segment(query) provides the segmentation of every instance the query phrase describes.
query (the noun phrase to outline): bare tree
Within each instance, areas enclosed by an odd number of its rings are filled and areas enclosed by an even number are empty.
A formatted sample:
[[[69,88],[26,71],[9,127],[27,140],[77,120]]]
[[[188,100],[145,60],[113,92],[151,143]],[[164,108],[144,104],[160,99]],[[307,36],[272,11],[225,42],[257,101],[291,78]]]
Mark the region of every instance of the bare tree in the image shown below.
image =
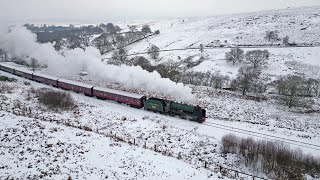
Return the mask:
[[[237,62],[241,62],[244,58],[244,51],[242,49],[238,48],[234,48],[229,52],[227,52],[225,56],[226,60],[233,63],[233,65]]]
[[[160,48],[153,44],[149,47],[148,52],[148,53],[152,59],[156,59],[160,56],[159,55]]]
[[[279,31],[266,31],[265,39],[267,39],[269,41],[278,41],[279,39]]]
[[[278,91],[279,96],[280,95],[284,95],[285,93],[286,87],[286,83],[285,76],[279,76],[281,77],[277,77],[279,78],[275,81],[274,82]]]
[[[116,33],[120,32],[122,29],[118,26],[116,24],[115,29]]]
[[[108,29],[106,28],[108,27],[104,24],[102,23],[97,27],[99,27],[104,30]]]
[[[131,26],[129,26],[129,30],[132,32],[136,32],[137,30],[137,26],[133,25]]]
[[[37,59],[33,58],[31,58],[30,66],[31,66],[33,71],[37,70],[35,69],[38,68],[40,66]]]
[[[144,35],[145,36],[148,34],[152,33],[151,29],[149,25],[143,25],[143,26],[141,30],[141,31]]]
[[[305,84],[306,88],[305,86],[305,95],[309,96],[310,97],[314,96],[318,96],[320,84],[319,80],[311,78],[307,78],[309,79],[306,79]]]
[[[124,36],[120,34],[116,34],[115,37],[115,42],[117,46],[117,48],[121,48],[125,46],[126,44],[126,40]]]
[[[304,88],[303,89],[304,83],[303,85],[304,80],[303,77],[302,77],[295,75],[287,75],[289,76],[279,78],[277,84],[278,91],[282,93],[283,97],[283,100],[286,104],[290,108],[294,106],[297,106],[299,102],[299,94],[300,96],[302,92]]]
[[[113,39],[112,35],[111,35],[107,33],[104,33],[102,34],[93,40],[93,44],[99,49],[101,53],[103,53],[112,49],[113,47],[112,41]]]
[[[283,42],[284,47],[285,46],[289,46],[289,36],[285,36],[282,40]]]
[[[178,71],[179,67],[179,63],[177,62],[172,61],[174,60],[170,60],[165,63],[165,64],[167,71],[167,77],[171,79],[173,81],[178,82],[180,79],[180,72]]]
[[[199,48],[201,53],[205,52],[204,51],[204,49],[203,44],[200,44]]]
[[[238,72],[237,78],[231,82],[234,84],[231,86],[236,87],[242,91],[242,95],[245,96],[246,94],[250,89],[251,88],[254,81],[259,78],[260,72],[255,69],[252,67],[241,67]]]
[[[81,38],[83,42],[83,45],[86,47],[90,46],[90,36],[88,36],[82,35]]]
[[[109,65],[110,64],[118,65],[125,64],[125,62],[127,59],[127,51],[124,49],[117,49],[119,50],[115,50],[112,55],[112,59],[109,61]]]
[[[67,40],[69,45],[68,48],[73,49],[82,47],[81,46],[81,38],[78,36],[70,36],[72,37],[68,38],[68,40]]]
[[[224,76],[218,71],[211,75],[210,84],[210,85],[216,89],[222,89],[222,88],[225,83],[227,79],[226,80],[226,76]]]
[[[113,23],[108,23],[106,26],[106,30],[111,34],[113,34],[117,33],[117,30]]]
[[[3,61],[7,61],[7,54],[4,50],[0,49],[0,57]]]
[[[133,65],[142,67],[143,69],[149,71],[147,72],[151,72],[154,71],[155,67],[153,66],[152,65],[149,60],[142,56],[138,56],[140,57],[136,57],[133,62]]]
[[[268,50],[254,50],[246,52],[245,56],[247,61],[252,64],[253,68],[257,69],[258,68],[262,67],[262,65],[264,65],[269,58],[270,56],[270,52],[269,54]]]
[[[155,68],[156,71],[164,78],[168,78],[175,82],[180,81],[181,77],[181,73],[178,71],[179,65],[180,64],[171,60],[170,60],[166,62],[167,63],[157,65]]]

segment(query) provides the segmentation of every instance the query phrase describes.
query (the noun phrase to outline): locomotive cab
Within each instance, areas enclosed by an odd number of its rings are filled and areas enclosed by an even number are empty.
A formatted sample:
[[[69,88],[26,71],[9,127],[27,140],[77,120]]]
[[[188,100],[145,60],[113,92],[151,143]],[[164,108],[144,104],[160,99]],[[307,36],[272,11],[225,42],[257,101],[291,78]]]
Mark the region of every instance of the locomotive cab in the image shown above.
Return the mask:
[[[202,107],[196,106],[194,110],[193,115],[197,117],[197,121],[201,123],[205,121],[206,115],[206,110],[201,108]]]

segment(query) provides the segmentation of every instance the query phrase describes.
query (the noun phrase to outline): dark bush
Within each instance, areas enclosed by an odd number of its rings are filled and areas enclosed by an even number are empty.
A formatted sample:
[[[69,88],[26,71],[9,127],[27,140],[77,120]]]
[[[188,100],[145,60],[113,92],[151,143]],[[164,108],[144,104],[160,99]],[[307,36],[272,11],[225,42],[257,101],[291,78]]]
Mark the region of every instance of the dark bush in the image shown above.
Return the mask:
[[[138,66],[140,66],[145,70],[149,72],[150,72],[154,71],[155,67],[153,66],[152,65],[149,60],[142,56],[138,57],[133,60],[133,65]]]
[[[32,84],[30,82],[24,81],[24,85],[30,86]]]
[[[156,34],[160,34],[160,30],[157,30],[153,33]]]
[[[75,102],[70,93],[45,89],[41,89],[37,91],[37,95],[39,102],[45,105],[51,109],[58,110],[69,110],[75,108]]]
[[[4,81],[15,82],[18,80],[14,78],[10,78],[6,76],[0,76],[0,81]]]

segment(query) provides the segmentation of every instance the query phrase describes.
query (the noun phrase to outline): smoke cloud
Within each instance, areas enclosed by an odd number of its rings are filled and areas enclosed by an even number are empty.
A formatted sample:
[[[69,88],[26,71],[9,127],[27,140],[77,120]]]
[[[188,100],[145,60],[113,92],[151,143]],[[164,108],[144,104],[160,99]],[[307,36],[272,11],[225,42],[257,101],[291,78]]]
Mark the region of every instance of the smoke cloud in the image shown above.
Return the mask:
[[[88,75],[99,80],[107,80],[107,81],[121,84],[126,87],[131,88],[141,88],[150,92],[161,93],[174,97],[177,100],[183,102],[196,102],[196,96],[191,93],[192,89],[191,88],[180,83],[176,83],[167,78],[162,78],[158,72],[149,73],[138,66],[124,66],[106,65],[101,60],[102,58],[99,50],[93,47],[88,47],[86,50],[80,49],[67,50],[60,54],[55,50],[52,43],[41,44],[37,43],[36,35],[28,30],[24,27],[19,26],[12,28],[9,32],[7,27],[5,28],[0,26],[0,48],[6,51],[13,56],[18,57],[26,61],[30,61],[33,58],[37,59],[41,65],[47,65],[47,69],[50,74],[63,75],[65,76],[78,74],[81,70],[85,69],[88,71]]]

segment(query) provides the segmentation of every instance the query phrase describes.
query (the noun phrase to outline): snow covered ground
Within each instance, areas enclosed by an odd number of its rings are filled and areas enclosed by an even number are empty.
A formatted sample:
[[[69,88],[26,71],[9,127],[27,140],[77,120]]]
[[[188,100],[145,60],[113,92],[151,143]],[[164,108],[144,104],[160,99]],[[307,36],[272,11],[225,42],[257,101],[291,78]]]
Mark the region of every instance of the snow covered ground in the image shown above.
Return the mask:
[[[198,168],[171,157],[167,157],[155,152],[138,147],[132,146],[122,142],[116,141],[102,135],[87,131],[30,118],[18,116],[0,110],[0,130],[1,144],[0,148],[1,152],[0,157],[0,179],[11,177],[15,179],[19,178],[24,179],[66,179],[70,176],[75,179],[169,179],[201,179],[217,178],[217,175],[203,168]]]
[[[112,102],[103,101],[75,93],[71,93],[79,106],[74,110],[69,112],[58,112],[50,111],[45,107],[37,102],[32,89],[47,88],[53,88],[48,86],[40,84],[2,72],[0,74],[17,78],[19,82],[9,85],[14,87],[11,93],[6,93],[1,96],[2,107],[26,107],[31,109],[30,116],[36,118],[39,123],[51,124],[55,122],[65,132],[73,131],[92,134],[83,138],[87,140],[93,135],[104,139],[100,141],[94,141],[85,147],[93,145],[99,148],[103,141],[112,141],[104,136],[111,137],[115,136],[125,141],[132,143],[135,138],[136,148],[125,145],[121,146],[133,149],[140,149],[140,153],[146,144],[148,149],[154,150],[155,146],[160,156],[164,155],[174,157],[186,162],[188,168],[202,168],[205,161],[214,169],[220,166],[229,167],[252,174],[248,168],[240,165],[231,157],[225,157],[220,154],[220,139],[223,135],[231,133],[244,137],[252,136],[257,139],[266,139],[280,141],[288,143],[294,148],[301,148],[304,152],[319,156],[320,129],[318,113],[308,114],[296,113],[280,105],[270,102],[257,102],[243,99],[238,94],[224,91],[220,92],[204,87],[195,88],[195,92],[200,98],[200,103],[207,109],[208,118],[204,124],[196,123],[176,118],[148,112]],[[149,178],[157,173],[166,174],[171,178],[185,179],[189,174],[183,176],[172,174],[163,169],[153,171],[149,170]],[[77,161],[90,167],[102,168],[91,161],[81,158]],[[119,175],[120,179],[127,177],[143,178],[130,168],[130,174]],[[195,172],[200,178],[210,176],[210,172],[194,170],[189,172]],[[65,169],[59,174],[72,174],[76,176],[76,172]],[[56,139],[67,139],[60,136],[69,136],[69,133],[60,133]],[[1,117],[7,125],[11,115]],[[83,129],[88,128],[96,133],[70,128],[72,127]],[[19,176],[24,176],[29,173],[20,171]],[[245,131],[235,132],[233,128],[239,128]],[[81,177],[89,177],[89,174],[77,174]],[[92,174],[97,175],[98,170],[92,170]],[[25,85],[25,81],[31,82],[31,86]],[[4,166],[4,172],[11,172]],[[34,120],[21,118],[28,122]],[[230,126],[227,130],[221,126]],[[97,178],[101,178],[104,174],[99,174]],[[270,137],[275,136],[289,140]],[[311,146],[302,143],[308,143],[316,146]],[[62,125],[71,126],[66,129]],[[69,162],[64,166],[69,167]],[[209,126],[215,123],[215,127]],[[263,133],[263,136],[256,133]],[[95,154],[92,150],[90,154]],[[214,177],[219,176],[215,173]],[[132,162],[139,164],[141,162]],[[171,160],[163,160],[166,162]]]

